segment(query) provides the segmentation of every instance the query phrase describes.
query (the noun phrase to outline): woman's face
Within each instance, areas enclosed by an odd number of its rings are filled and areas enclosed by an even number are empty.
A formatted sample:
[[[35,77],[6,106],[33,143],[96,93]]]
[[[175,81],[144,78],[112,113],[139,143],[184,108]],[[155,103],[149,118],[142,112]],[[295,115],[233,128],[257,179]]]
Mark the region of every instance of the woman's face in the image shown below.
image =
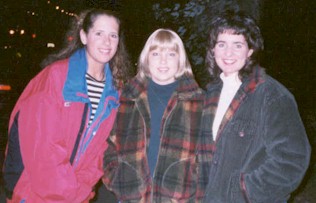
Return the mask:
[[[218,35],[216,44],[213,50],[216,63],[223,72],[225,76],[228,76],[234,74],[238,74],[239,70],[241,70],[244,66],[248,57],[250,57],[253,52],[253,50],[249,48],[244,36],[242,35],[230,34],[229,32],[225,32]]]
[[[104,64],[110,61],[116,53],[119,41],[119,25],[115,18],[105,15],[100,15],[95,21],[93,25],[87,33],[82,30],[81,29],[80,36],[82,43],[86,46],[87,54],[87,58],[89,66],[90,67],[100,66],[104,67]]]
[[[165,85],[173,83],[175,80],[175,76],[178,71],[179,65],[179,54],[175,51],[171,49],[167,48],[161,49],[162,48],[158,48],[149,52],[148,61],[148,65],[152,80],[156,83],[161,85]]]

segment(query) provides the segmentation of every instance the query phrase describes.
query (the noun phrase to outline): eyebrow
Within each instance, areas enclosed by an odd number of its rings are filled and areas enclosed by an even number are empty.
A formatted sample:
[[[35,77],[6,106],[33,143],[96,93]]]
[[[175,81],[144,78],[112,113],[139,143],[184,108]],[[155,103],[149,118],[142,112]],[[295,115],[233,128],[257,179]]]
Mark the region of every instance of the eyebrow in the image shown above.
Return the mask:
[[[92,29],[94,28],[90,29],[95,32],[106,32],[106,30],[102,29],[94,29],[96,28]],[[115,34],[119,34],[117,33],[119,32],[113,31],[108,32],[113,34],[114,33]]]
[[[243,44],[247,44],[244,42],[236,41],[232,43],[234,43],[234,44],[238,43]],[[215,42],[217,43],[221,42],[225,43],[227,42],[223,40],[219,40]]]

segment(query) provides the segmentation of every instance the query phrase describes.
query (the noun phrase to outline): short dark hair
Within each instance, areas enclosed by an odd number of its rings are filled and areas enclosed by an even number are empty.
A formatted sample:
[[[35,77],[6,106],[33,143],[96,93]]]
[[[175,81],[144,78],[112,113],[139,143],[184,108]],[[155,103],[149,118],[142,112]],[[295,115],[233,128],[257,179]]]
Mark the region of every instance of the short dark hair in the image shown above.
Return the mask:
[[[242,12],[237,12],[228,10],[220,15],[214,17],[211,23],[207,48],[206,60],[205,60],[207,68],[210,74],[211,80],[218,79],[221,71],[215,61],[214,54],[213,50],[215,46],[217,41],[218,35],[227,31],[230,33],[244,36],[249,48],[253,50],[253,52],[249,59],[246,63],[242,70],[240,70],[239,75],[242,78],[247,76],[251,73],[253,69],[259,62],[259,54],[263,49],[263,39],[261,34],[260,29],[257,25],[254,19]]]

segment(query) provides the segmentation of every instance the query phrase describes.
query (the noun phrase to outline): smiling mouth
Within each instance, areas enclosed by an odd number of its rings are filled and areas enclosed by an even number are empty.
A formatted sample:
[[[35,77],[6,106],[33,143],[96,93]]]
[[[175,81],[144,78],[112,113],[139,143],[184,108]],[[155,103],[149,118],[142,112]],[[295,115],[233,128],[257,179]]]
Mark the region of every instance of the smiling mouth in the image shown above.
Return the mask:
[[[159,70],[158,71],[162,72],[166,72],[170,69],[166,67],[161,67],[157,69]]]
[[[109,54],[111,50],[109,49],[99,49],[100,52],[104,54]]]
[[[224,59],[223,62],[228,65],[230,65],[234,63],[235,63],[236,60],[234,59]]]

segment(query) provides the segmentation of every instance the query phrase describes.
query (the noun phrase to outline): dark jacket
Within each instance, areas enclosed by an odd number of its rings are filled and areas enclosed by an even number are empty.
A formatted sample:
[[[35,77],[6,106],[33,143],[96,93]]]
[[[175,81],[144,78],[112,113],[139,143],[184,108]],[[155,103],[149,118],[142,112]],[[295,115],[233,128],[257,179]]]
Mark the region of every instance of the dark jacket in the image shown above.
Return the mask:
[[[146,147],[147,149],[150,137],[150,113],[147,92],[148,79],[145,83],[135,79],[129,84],[122,93],[120,100],[120,104],[115,125],[113,130],[108,140],[109,147],[105,154],[104,163],[105,172],[104,181],[107,187],[117,195],[121,202],[196,202],[201,201],[207,184],[208,166],[210,162],[210,152],[209,146],[201,145],[201,143],[206,143],[205,138],[199,136],[199,131],[203,109],[204,93],[193,79],[183,75],[179,80],[179,85],[171,97],[165,111],[162,119],[161,132],[161,143],[159,149],[158,159],[153,180],[151,177],[147,160]]]
[[[297,188],[301,181],[309,165],[310,153],[310,147],[303,124],[300,117],[295,100],[291,93],[284,87],[274,79],[264,73],[263,69],[257,67],[250,77],[242,81],[242,85],[236,94],[226,113],[220,126],[216,141],[216,149],[213,156],[207,191],[207,196],[204,201],[206,203],[221,203],[258,202],[262,203],[285,202],[289,197],[291,192]],[[204,128],[210,133],[222,86],[222,82],[208,86],[207,104],[208,106],[204,121]]]

